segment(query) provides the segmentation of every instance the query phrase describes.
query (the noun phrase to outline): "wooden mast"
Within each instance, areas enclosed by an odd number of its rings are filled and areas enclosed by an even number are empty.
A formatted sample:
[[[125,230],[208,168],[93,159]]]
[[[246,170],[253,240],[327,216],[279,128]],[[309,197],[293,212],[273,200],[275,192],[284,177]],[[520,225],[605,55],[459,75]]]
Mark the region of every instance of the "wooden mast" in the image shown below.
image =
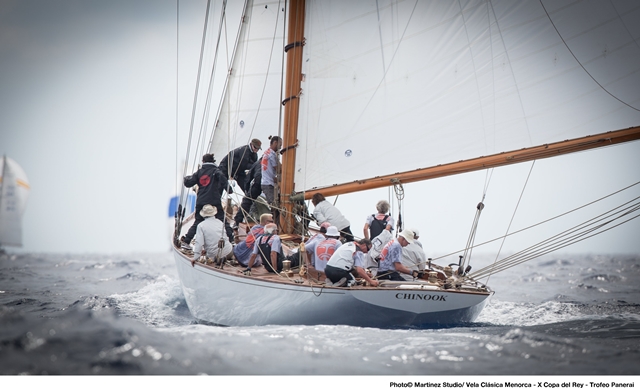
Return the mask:
[[[331,196],[383,187],[392,186],[395,182],[408,183],[436,178],[463,173],[486,169],[556,156],[640,139],[640,126],[614,131],[532,147],[466,160],[400,173],[392,174],[366,179],[305,191],[304,198],[309,200],[315,193],[320,192],[326,196]]]
[[[296,144],[299,113],[299,96],[301,88],[305,8],[305,0],[290,0],[287,42],[285,49],[286,54],[285,97],[284,101],[283,148],[287,151],[283,153],[279,198],[280,205],[284,210],[280,215],[280,223],[281,233],[294,233],[293,202],[289,199],[294,190],[294,181],[296,148],[286,148]]]

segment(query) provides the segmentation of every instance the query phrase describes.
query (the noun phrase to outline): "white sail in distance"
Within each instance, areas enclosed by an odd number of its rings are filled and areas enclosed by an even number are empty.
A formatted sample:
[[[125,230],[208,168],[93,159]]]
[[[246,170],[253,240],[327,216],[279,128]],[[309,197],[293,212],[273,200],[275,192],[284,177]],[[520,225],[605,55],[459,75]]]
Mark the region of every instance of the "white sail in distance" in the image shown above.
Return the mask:
[[[30,187],[25,171],[13,160],[5,156],[0,161],[0,245],[22,247],[22,218],[25,208]]]

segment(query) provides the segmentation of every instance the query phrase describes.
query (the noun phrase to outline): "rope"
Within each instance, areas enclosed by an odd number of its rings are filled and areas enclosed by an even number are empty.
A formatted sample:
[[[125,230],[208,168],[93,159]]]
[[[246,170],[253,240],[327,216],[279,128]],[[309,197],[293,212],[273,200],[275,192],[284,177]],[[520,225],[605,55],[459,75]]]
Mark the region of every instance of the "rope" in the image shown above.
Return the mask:
[[[632,214],[640,210],[640,196],[628,202],[561,233],[555,235],[543,241],[480,270],[475,272],[473,276],[474,279],[481,279],[485,277],[489,277],[494,273],[502,271],[527,261],[595,236],[626,223],[640,216],[640,214],[620,222],[600,231],[604,227]],[[613,211],[635,201],[636,202],[615,212]]]
[[[515,208],[505,234],[505,236],[502,241],[494,262],[494,264],[497,260],[500,254],[506,240],[506,236],[507,236],[512,224],[519,206],[521,200],[527,185],[533,169],[535,165],[535,160],[534,160],[531,165],[530,170],[528,174],[522,189]],[[488,282],[489,278],[488,280],[487,278],[487,284]]]
[[[398,203],[398,210],[397,231],[399,232],[403,230],[403,214],[402,203],[404,199],[405,195],[404,189],[402,183],[397,179],[393,179],[393,188],[395,195],[395,197]]]
[[[260,98],[256,112],[256,117],[252,125],[250,134],[248,138],[252,138],[255,128],[260,110],[265,94],[268,75],[270,71],[273,53],[273,49],[275,45],[277,29],[280,13],[281,12],[276,12],[276,22],[274,28],[271,48],[269,58],[267,62],[267,70],[266,72],[267,76],[265,77]],[[230,177],[235,175],[238,171],[239,165],[236,169],[236,171],[231,172],[232,164],[228,164],[228,173]],[[279,1],[277,10],[281,8],[281,3]],[[241,95],[243,93],[240,93],[239,100]],[[244,157],[244,152],[242,158]]]
[[[484,205],[483,200],[484,202],[485,195],[483,195],[481,202],[477,205],[476,209],[477,209],[467,242],[466,246],[464,251],[463,258],[460,262],[460,267],[465,268],[468,262],[470,265],[470,261],[472,250],[473,250],[472,246],[475,241],[476,234],[480,216],[483,209],[484,209]]]
[[[206,37],[208,23],[209,17],[209,13],[211,0],[208,0],[205,15],[205,21],[203,29],[200,52],[198,69],[194,94],[192,107],[192,111],[190,125],[189,136],[187,146],[186,160],[188,160],[190,152],[190,147],[192,139],[198,96],[202,67]],[[186,175],[187,171],[187,166],[185,162],[183,175]]]
[[[176,82],[175,86],[176,90],[175,107],[175,169],[176,167],[175,174],[177,177],[179,173],[178,151],[179,131],[179,113],[178,115],[179,109],[179,49],[180,36],[179,34],[180,20],[179,5],[181,1],[177,0],[176,5]],[[178,183],[176,179],[175,186],[175,193],[178,193]]]
[[[200,127],[200,135],[198,141],[201,147],[201,153],[205,153],[205,144],[204,139],[206,134],[206,130],[208,126],[209,118],[211,111],[211,101],[213,93],[213,88],[219,55],[220,49],[220,44],[222,37],[223,27],[226,26],[225,19],[226,21],[226,9],[227,1],[223,0],[220,18],[218,32],[215,49],[215,53],[210,75],[206,99],[202,121]]]
[[[632,184],[612,193],[578,207],[556,216],[532,225],[528,227],[512,232],[503,236],[500,236],[495,238],[473,246],[472,248],[479,247],[496,241],[525,231],[549,222],[567,215],[606,199],[620,193],[633,187],[640,184],[640,181]],[[464,251],[464,249],[456,251],[434,258],[433,261],[452,256],[460,253]]]
[[[192,108],[192,112],[185,160],[189,160],[191,148],[197,102],[204,52],[209,15],[211,1],[208,0],[205,15],[205,19],[202,36],[197,77],[193,101]],[[179,213],[176,221],[176,225],[181,225],[184,217],[184,210],[188,196],[186,193],[190,190],[182,186],[180,193],[179,203],[183,205],[183,211]],[[183,177],[187,174],[187,163],[185,163],[183,169]],[[179,226],[177,226],[177,232],[179,232]],[[176,130],[176,139],[177,137],[177,128]],[[177,140],[176,142],[176,149],[177,147]],[[194,160],[194,165],[196,164]]]

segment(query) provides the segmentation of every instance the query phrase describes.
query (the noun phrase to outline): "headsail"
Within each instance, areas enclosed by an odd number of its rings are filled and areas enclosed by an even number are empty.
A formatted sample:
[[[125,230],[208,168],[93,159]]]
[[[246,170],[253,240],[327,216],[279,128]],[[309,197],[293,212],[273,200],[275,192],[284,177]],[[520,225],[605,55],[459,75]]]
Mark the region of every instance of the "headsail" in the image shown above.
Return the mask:
[[[22,216],[24,212],[28,195],[30,188],[25,172],[14,160],[4,156],[0,161],[0,245],[14,246],[18,247],[22,247]]]
[[[277,134],[280,117],[280,106],[283,54],[282,55],[285,15],[278,1],[270,1],[257,4],[250,0],[246,3],[246,9],[223,100],[215,126],[210,151],[216,155],[216,159],[221,160],[231,149],[248,144],[252,138],[259,138],[263,143],[263,150],[268,145],[267,136]]]
[[[324,1],[307,1],[304,59],[298,151],[295,182],[298,191],[448,163],[640,125],[640,48],[633,37],[638,35],[634,16],[638,10],[631,1],[569,3],[529,1],[522,2],[476,1],[457,2],[389,1],[350,2]]]

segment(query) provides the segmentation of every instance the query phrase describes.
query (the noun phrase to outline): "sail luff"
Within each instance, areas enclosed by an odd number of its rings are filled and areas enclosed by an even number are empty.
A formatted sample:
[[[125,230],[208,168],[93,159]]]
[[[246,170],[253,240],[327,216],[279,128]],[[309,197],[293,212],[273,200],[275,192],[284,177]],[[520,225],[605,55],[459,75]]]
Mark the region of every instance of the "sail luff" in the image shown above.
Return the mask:
[[[283,155],[280,192],[280,203],[285,210],[281,215],[280,224],[285,233],[294,233],[293,210],[293,202],[289,199],[294,190],[294,182],[296,158],[296,147],[286,148],[295,144],[297,140],[299,109],[299,97],[301,86],[304,30],[305,0],[294,0],[290,2],[287,45],[285,49],[287,54],[285,99],[284,104],[283,146],[288,150]]]
[[[304,195],[305,199],[310,199],[315,193],[320,192],[326,196],[331,196],[350,193],[391,186],[398,182],[405,183],[415,182],[486,169],[540,159],[553,157],[567,154],[631,141],[640,140],[640,126],[558,142],[520,149],[487,156],[419,169],[413,171],[403,172],[376,177],[320,188],[305,191]]]

